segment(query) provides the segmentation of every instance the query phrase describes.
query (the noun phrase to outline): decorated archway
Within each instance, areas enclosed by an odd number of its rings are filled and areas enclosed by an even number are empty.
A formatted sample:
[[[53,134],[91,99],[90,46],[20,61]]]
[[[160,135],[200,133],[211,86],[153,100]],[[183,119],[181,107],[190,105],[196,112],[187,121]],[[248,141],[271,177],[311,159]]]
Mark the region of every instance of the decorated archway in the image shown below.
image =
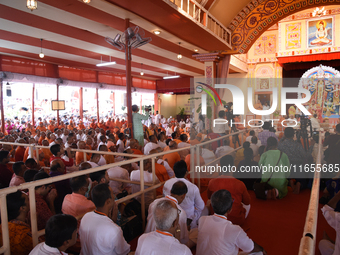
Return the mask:
[[[239,12],[227,27],[232,31],[231,40],[233,48],[233,52],[246,53],[259,37],[269,28],[282,19],[288,16],[306,9],[321,6],[340,4],[340,0],[302,0],[298,1],[294,0],[253,0]]]

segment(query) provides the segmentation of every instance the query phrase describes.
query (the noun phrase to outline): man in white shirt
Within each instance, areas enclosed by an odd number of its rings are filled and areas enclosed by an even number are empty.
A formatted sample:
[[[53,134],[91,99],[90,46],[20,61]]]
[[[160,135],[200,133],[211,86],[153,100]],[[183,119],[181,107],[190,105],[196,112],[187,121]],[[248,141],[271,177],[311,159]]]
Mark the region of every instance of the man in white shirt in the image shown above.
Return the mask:
[[[164,126],[163,125],[167,122],[166,118],[162,115],[161,114],[161,118],[160,122],[164,128]]]
[[[78,224],[76,218],[70,215],[64,214],[58,214],[54,215],[47,221],[45,231],[45,241],[37,245],[28,255],[66,255],[69,254],[65,252],[67,249],[75,244],[77,240],[77,226]]]
[[[326,233],[325,233],[323,238],[319,243],[319,248],[322,255],[335,255],[340,254],[340,224],[339,226],[340,218],[340,213],[335,211],[335,209],[340,199],[340,192],[337,192],[334,197],[321,209],[324,216],[329,225],[335,229],[336,233],[336,238],[335,242],[328,237]]]
[[[207,164],[216,159],[214,152],[213,152],[211,147],[211,143],[209,144],[204,145],[201,151],[201,155],[204,160],[205,164]],[[208,140],[209,139],[205,140],[202,142],[208,141]]]
[[[158,137],[156,138],[158,138],[158,142],[157,142],[159,146],[163,149],[168,146],[166,144],[165,142],[166,138],[164,132],[160,132],[162,133],[159,133]]]
[[[155,120],[155,122],[154,122],[157,126],[158,127],[160,123],[161,117],[161,115],[157,112],[159,111],[156,111]]]
[[[144,161],[144,173],[143,171],[144,179],[144,187],[145,189],[153,185],[153,176],[152,172],[151,159],[147,159],[145,160]],[[144,194],[146,208],[148,208],[155,198],[154,192],[153,191],[149,191]],[[131,172],[130,176],[130,180],[140,182],[140,171],[142,170],[135,170]],[[140,185],[135,184],[131,184],[131,193],[135,193],[140,191]],[[141,195],[140,195],[134,198],[140,202],[141,202]],[[155,184],[160,183],[156,175]]]
[[[221,135],[222,136],[226,135],[226,131],[229,131],[229,126],[226,119],[225,118],[225,111],[221,110],[218,114],[219,116],[220,117],[213,121],[213,132]]]
[[[99,165],[98,163],[101,158],[101,155],[100,154],[92,153],[90,161],[86,161],[92,166],[92,168],[98,167]]]
[[[159,147],[160,147],[157,142],[158,142],[156,136],[154,135],[150,135],[152,136],[149,136],[150,143],[149,141],[144,147],[144,153],[145,155],[149,155],[150,151]]]
[[[255,158],[258,154],[259,146],[257,145],[258,141],[257,137],[255,136],[254,135],[251,139],[250,147],[253,151],[253,155]]]
[[[147,225],[144,233],[148,233],[156,230],[156,224],[154,218],[153,212],[156,205],[159,201],[164,200],[168,200],[173,201],[176,205],[180,212],[179,217],[179,224],[180,232],[178,236],[176,234],[175,237],[183,244],[187,244],[189,240],[189,234],[187,224],[187,216],[185,212],[180,206],[179,204],[181,204],[185,197],[188,191],[187,187],[185,183],[181,181],[177,181],[172,187],[171,191],[171,195],[166,196],[155,200],[150,204],[148,212]]]
[[[109,168],[107,171],[109,178],[115,178],[127,180],[130,180],[129,173],[127,169],[131,169],[131,164],[125,164],[125,165],[113,167],[114,168]],[[113,191],[113,192],[115,195],[123,192],[126,188],[130,187],[130,185],[128,183],[110,180],[109,184]]]
[[[230,155],[234,158],[235,158],[236,152],[230,145],[230,141],[229,139],[225,139],[223,140],[224,146],[218,147],[215,152],[216,159],[217,158],[221,157],[223,156],[230,152],[233,152],[228,155]]]
[[[150,233],[144,234],[139,238],[135,255],[153,254],[184,255],[188,255],[192,254],[189,248],[178,241],[174,236],[178,228],[179,216],[180,213],[175,203],[167,199],[163,199],[156,204],[153,213],[156,227],[156,231]]]
[[[181,119],[181,121],[179,123],[180,127],[183,127],[181,126],[186,124],[185,123],[183,119]]]
[[[92,200],[96,206],[96,210],[93,212],[86,213],[82,219],[80,224],[79,233],[81,244],[81,250],[80,254],[85,255],[101,254],[102,255],[124,255],[128,254],[130,250],[130,246],[124,239],[122,230],[115,222],[117,219],[118,211],[118,207],[115,201],[115,197],[112,190],[108,184],[99,184],[92,189]]]
[[[320,129],[320,124],[318,119],[317,118],[317,114],[313,114],[313,117],[310,119],[313,132],[315,129],[315,131],[319,131]]]
[[[235,255],[239,254],[239,249],[243,249],[243,252],[255,254],[267,254],[262,247],[251,240],[240,226],[232,224],[227,218],[227,216],[231,211],[233,199],[229,191],[223,189],[215,192],[211,198],[211,204],[215,213],[214,215],[208,216],[202,216],[199,221],[198,230],[198,235],[196,253],[197,255],[216,254],[222,254]]]
[[[174,164],[174,170],[176,177],[166,181],[163,188],[163,193],[166,197],[166,195],[171,195],[171,189],[174,183],[178,181],[182,181],[186,184],[188,188],[188,192],[185,198],[181,204],[181,206],[186,212],[188,219],[192,220],[191,225],[192,229],[193,228],[197,227],[197,222],[201,214],[201,213],[205,206],[204,202],[201,197],[198,187],[196,185],[185,179],[187,172],[187,165],[184,160],[180,160]]]
[[[172,126],[174,124],[170,124],[170,122],[166,130],[166,135],[167,137],[171,137],[172,133],[173,133]]]
[[[63,140],[63,144],[66,144],[69,133],[69,130],[65,128],[64,132],[61,136],[60,138]]]

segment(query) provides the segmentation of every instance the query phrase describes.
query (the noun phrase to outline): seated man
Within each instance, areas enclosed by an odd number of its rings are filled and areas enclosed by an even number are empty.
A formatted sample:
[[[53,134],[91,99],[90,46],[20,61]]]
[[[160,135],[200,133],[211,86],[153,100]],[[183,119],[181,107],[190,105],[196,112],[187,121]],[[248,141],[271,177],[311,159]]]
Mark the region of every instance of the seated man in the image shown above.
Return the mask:
[[[144,160],[144,174],[143,172],[144,177],[144,181],[145,189],[152,185],[153,179],[152,168],[151,163],[151,159],[148,159]],[[153,191],[149,191],[144,194],[145,199],[145,208],[148,208],[150,204],[154,201],[155,197],[155,196]],[[139,169],[131,172],[130,176],[130,180],[140,182],[140,171]],[[140,185],[136,184],[131,184],[131,192],[134,193],[138,192],[141,190]],[[141,195],[138,196],[134,198],[137,200],[140,204],[141,202]],[[156,184],[160,182],[156,176],[155,183]]]
[[[199,221],[197,246],[196,251],[196,255],[217,254],[238,254],[239,249],[242,249],[243,251],[248,253],[259,252],[258,254],[267,254],[262,247],[257,244],[250,239],[241,227],[234,225],[227,219],[227,215],[231,212],[233,201],[232,197],[229,191],[221,189],[215,192],[211,198],[211,204],[216,214],[209,216],[202,216]]]
[[[187,187],[185,183],[181,181],[177,181],[172,187],[171,191],[171,195],[166,196],[162,198],[157,199],[152,203],[150,204],[148,212],[147,225],[144,233],[148,233],[156,230],[156,225],[153,213],[156,205],[159,201],[165,200],[169,200],[174,202],[179,210],[180,211],[179,216],[179,223],[180,235],[175,235],[175,238],[179,240],[182,244],[187,244],[189,240],[189,236],[187,224],[187,217],[185,211],[181,208],[179,204],[181,204],[183,201],[188,191]]]
[[[13,175],[9,185],[10,187],[14,186],[18,186],[23,183],[25,183],[25,181],[23,177],[25,172],[27,169],[27,168],[24,163],[25,162],[19,161],[17,162],[15,162],[12,167],[14,172],[14,175]]]
[[[62,211],[64,214],[68,214],[73,216],[75,217],[82,216],[86,213],[95,210],[95,206],[93,202],[85,197],[85,195],[88,190],[89,185],[89,181],[86,175],[84,175],[80,176],[74,177],[70,179],[70,185],[72,190],[72,194],[69,194],[65,196],[62,204]]]
[[[118,209],[112,189],[110,188],[108,184],[102,183],[104,184],[99,184],[92,189],[92,199],[96,207],[96,211],[85,214],[81,221],[79,232],[81,244],[81,254],[85,255],[104,254],[124,255],[128,254],[130,250],[130,246],[124,239],[122,230],[118,225],[113,222],[117,220]]]
[[[319,248],[322,255],[332,255],[339,254],[340,250],[340,243],[339,228],[338,224],[340,215],[340,213],[335,211],[336,206],[340,199],[340,192],[339,192],[321,209],[325,218],[329,225],[333,227],[335,229],[336,233],[336,238],[335,242],[328,237],[326,233],[324,233],[324,237],[323,238],[319,243]]]
[[[250,208],[250,203],[251,199],[246,187],[243,182],[233,177],[233,172],[225,172],[217,178],[214,178],[209,181],[207,193],[208,198],[210,199],[213,193],[218,190],[225,189],[230,192],[233,199],[233,203],[231,212],[228,216],[228,220],[232,222],[233,224],[241,226],[244,223],[245,219],[248,215]],[[230,163],[228,162],[232,162],[232,158],[229,154],[221,158],[221,167],[229,167]]]
[[[156,231],[151,232],[143,235],[138,239],[138,243],[135,255],[152,254],[187,255],[192,254],[189,248],[178,241],[174,236],[178,228],[179,216],[179,211],[175,203],[167,199],[163,199],[156,204],[153,211],[154,219],[156,226]]]
[[[127,180],[130,180],[129,173],[128,169],[129,170],[131,170],[131,164],[126,164],[124,165],[118,166],[110,168],[107,171],[109,178],[115,178]],[[129,188],[131,186],[128,184],[129,183],[111,180],[110,179],[109,184],[113,191],[115,195],[116,195],[123,192],[125,190]]]
[[[33,248],[32,243],[32,236],[30,226],[26,222],[26,216],[29,210],[29,201],[28,196],[20,191],[13,193],[6,195],[7,201],[8,227],[10,244],[10,248],[11,254],[17,254],[28,255],[32,248]],[[2,236],[0,230],[0,241],[2,244]]]
[[[144,149],[144,153],[145,155],[149,155],[151,150],[155,149],[161,146],[159,144],[158,146],[158,141],[156,135],[151,135],[150,137],[149,135],[150,142],[145,145]]]
[[[227,154],[233,156],[231,157],[235,158],[236,152],[230,145],[230,139],[224,139],[223,141],[223,145],[225,146],[221,146],[216,149],[215,154],[216,158],[222,157],[223,156]]]
[[[52,185],[47,184],[45,185],[35,187],[36,209],[37,220],[38,230],[40,230],[44,229],[49,218],[53,216],[55,213],[55,207],[54,202],[57,196],[57,190],[53,189]],[[33,179],[34,181],[47,178],[51,177],[47,174],[47,173],[43,171],[39,171],[34,177]]]
[[[166,197],[166,195],[171,195],[171,189],[174,183],[181,181],[185,183],[188,189],[188,193],[180,206],[185,210],[188,218],[192,221],[191,227],[194,228],[197,226],[197,221],[199,218],[203,209],[204,209],[205,205],[202,199],[198,188],[196,185],[185,179],[187,172],[187,166],[185,161],[181,160],[174,165],[175,178],[170,179],[165,182],[163,189],[163,193]]]
[[[45,232],[45,242],[39,244],[33,249],[29,255],[65,255],[69,254],[65,252],[67,249],[75,244],[77,239],[77,220],[71,215],[62,214],[60,215],[55,215],[51,217],[48,221],[46,225]]]
[[[163,160],[167,160],[168,163],[171,168],[174,168],[174,164],[182,159],[178,152],[171,152],[173,153],[166,154],[163,156]],[[169,145],[170,150],[176,150],[177,148],[177,143],[175,141],[171,141],[170,140]]]
[[[67,148],[66,153],[69,159],[69,161],[66,161],[62,158],[61,157],[65,154],[65,150],[64,150],[63,146],[59,145],[60,144],[55,144],[50,147],[50,150],[53,155],[50,159],[50,163],[52,163],[53,160],[58,159],[62,160],[64,164],[64,169],[66,174],[66,166],[73,166],[73,159],[71,153],[71,148]]]

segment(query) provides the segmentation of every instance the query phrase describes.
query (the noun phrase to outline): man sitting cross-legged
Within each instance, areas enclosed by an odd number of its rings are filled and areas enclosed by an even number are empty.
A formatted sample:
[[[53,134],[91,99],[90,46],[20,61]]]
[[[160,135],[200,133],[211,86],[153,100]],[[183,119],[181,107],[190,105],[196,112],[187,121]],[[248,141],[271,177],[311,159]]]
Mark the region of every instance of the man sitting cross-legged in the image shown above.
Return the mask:
[[[55,215],[51,217],[48,221],[46,225],[45,232],[45,242],[39,244],[33,249],[29,255],[68,255],[65,252],[68,248],[74,245],[77,239],[77,220],[73,216],[64,214],[58,214],[60,215]]]
[[[126,255],[130,250],[130,245],[125,241],[122,230],[115,222],[117,219],[118,209],[113,192],[107,183],[102,183],[94,187],[92,191],[92,200],[96,207],[96,211],[85,214],[81,221],[79,232],[81,244],[81,255],[92,255],[97,254],[106,255]]]
[[[190,250],[187,246],[180,243],[174,236],[178,228],[179,216],[179,211],[175,203],[168,199],[164,199],[157,202],[153,211],[153,215],[156,226],[156,231],[151,232],[143,235],[138,239],[138,243],[135,255],[154,254],[184,255],[188,255],[192,254]]]
[[[196,252],[197,255],[216,254],[228,254],[237,255],[241,248],[247,255],[249,252],[259,254],[267,254],[262,247],[257,244],[250,239],[241,227],[234,225],[227,219],[227,215],[231,212],[233,201],[232,197],[229,191],[222,189],[214,193],[211,198],[211,203],[214,210],[215,214],[210,216],[202,216],[199,221],[198,228],[198,236]]]
[[[187,244],[187,246],[191,247],[195,244],[193,243],[188,244],[189,238],[189,234],[187,224],[187,216],[185,212],[180,206],[180,205],[184,199],[188,191],[188,189],[185,183],[181,181],[177,181],[172,187],[171,191],[171,195],[168,195],[162,198],[157,199],[152,203],[150,204],[148,213],[147,224],[145,231],[145,233],[148,233],[156,230],[156,225],[153,213],[153,211],[157,203],[162,200],[169,200],[174,202],[179,210],[181,211],[179,215],[179,224],[180,232],[178,236],[176,232],[175,238],[176,237],[182,244]]]
[[[178,181],[182,181],[188,186],[188,191],[186,196],[181,205],[181,206],[186,212],[188,218],[191,223],[191,227],[193,228],[197,227],[197,221],[201,215],[202,210],[204,209],[205,205],[201,197],[199,190],[197,186],[184,178],[187,174],[187,167],[186,162],[182,160],[174,164],[174,170],[176,177],[171,179],[167,180],[163,188],[163,193],[165,196],[171,194],[171,189],[174,183]]]

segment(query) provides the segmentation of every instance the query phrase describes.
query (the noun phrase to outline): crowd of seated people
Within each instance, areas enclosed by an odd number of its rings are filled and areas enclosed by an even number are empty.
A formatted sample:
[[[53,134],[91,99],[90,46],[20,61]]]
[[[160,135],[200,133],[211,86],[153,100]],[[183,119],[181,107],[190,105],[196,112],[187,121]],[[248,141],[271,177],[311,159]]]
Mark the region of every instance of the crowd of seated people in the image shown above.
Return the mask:
[[[117,205],[114,199],[140,191],[140,185],[110,179],[115,178],[140,182],[140,166],[136,163],[123,163],[129,158],[128,154],[147,155],[184,148],[181,152],[173,152],[157,157],[155,165],[156,177],[152,175],[152,160],[143,160],[144,185],[147,187],[160,182],[166,183],[155,191],[150,191],[145,194],[147,225],[145,234],[139,238],[136,254],[148,254],[150,247],[169,249],[173,247],[184,253],[173,252],[169,254],[191,254],[190,249],[196,246],[202,255],[206,249],[212,249],[213,245],[202,241],[202,235],[217,235],[204,226],[214,221],[212,217],[223,219],[227,216],[233,227],[230,231],[239,232],[242,239],[236,240],[228,236],[224,237],[232,244],[224,245],[220,237],[213,239],[228,251],[240,250],[266,253],[261,246],[252,241],[237,226],[243,226],[249,213],[251,205],[249,192],[256,181],[268,182],[272,189],[266,191],[267,199],[283,199],[287,194],[289,184],[295,194],[308,186],[308,177],[302,178],[292,176],[288,173],[277,173],[271,177],[270,173],[247,175],[228,173],[207,181],[206,186],[209,200],[206,206],[203,201],[198,186],[187,178],[190,167],[190,146],[227,134],[230,128],[218,129],[218,133],[203,129],[190,129],[190,123],[171,119],[166,119],[156,114],[154,119],[146,121],[144,127],[144,147],[140,146],[137,140],[130,137],[131,130],[124,121],[110,119],[98,123],[68,120],[68,126],[62,122],[58,127],[52,119],[48,125],[44,120],[36,128],[28,123],[26,127],[6,129],[6,134],[0,134],[1,142],[17,142],[20,146],[0,144],[0,187],[18,186],[23,183],[66,174],[121,161],[121,165],[87,175],[76,177],[47,185],[37,186],[35,190],[38,230],[50,228],[49,221],[62,214],[71,215],[76,218],[76,231],[79,236],[74,239],[72,229],[67,230],[70,234],[62,242],[55,245],[47,241],[33,249],[32,254],[52,254],[53,249],[58,249],[62,255],[67,250],[84,254],[129,254],[130,245],[125,241],[121,227],[126,216],[126,210],[129,206],[124,203]],[[307,153],[299,142],[294,140],[294,129],[286,128],[281,139],[267,126],[271,123],[266,122],[261,133],[250,131],[245,141],[241,141],[242,148],[236,151],[234,140],[228,137],[219,143],[204,145],[200,152],[200,166],[219,158],[221,166],[249,167],[268,166],[287,166],[293,163],[296,167],[313,161],[313,149]],[[15,236],[10,236],[11,249],[22,249],[21,254],[29,254],[32,249],[28,211],[27,195],[18,192],[8,195],[8,215],[13,228],[19,226]],[[30,151],[26,144],[46,145],[38,151]],[[128,156],[116,155],[101,155],[100,151],[124,153]],[[334,139],[325,141],[334,154]],[[92,153],[75,152],[71,149],[92,149]],[[131,202],[140,207],[141,195]],[[165,241],[164,247],[157,247],[156,239]],[[112,233],[108,239],[102,233]],[[229,201],[222,206],[220,201]],[[18,236],[24,240],[18,243]],[[71,217],[64,220],[72,221]]]

